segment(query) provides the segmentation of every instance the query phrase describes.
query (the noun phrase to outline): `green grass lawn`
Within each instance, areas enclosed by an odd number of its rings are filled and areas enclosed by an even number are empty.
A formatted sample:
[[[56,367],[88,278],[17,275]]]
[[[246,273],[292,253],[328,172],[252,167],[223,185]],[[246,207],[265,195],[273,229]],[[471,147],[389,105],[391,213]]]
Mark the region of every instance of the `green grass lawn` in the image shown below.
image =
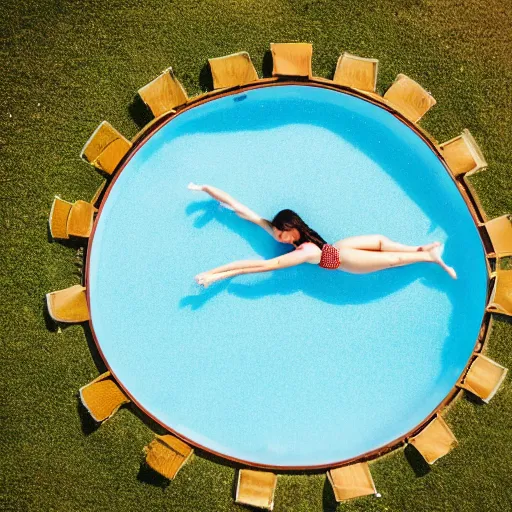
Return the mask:
[[[76,391],[99,374],[82,326],[72,326],[59,332],[44,314],[44,293],[81,282],[81,259],[75,248],[47,240],[47,217],[55,193],[69,200],[90,199],[102,177],[77,157],[83,144],[101,120],[106,119],[128,137],[139,131],[130,110],[136,91],[171,64],[191,96],[206,88],[206,58],[247,50],[259,71],[270,42],[305,41],[314,44],[313,73],[331,79],[338,56],[344,51],[380,59],[379,91],[384,92],[399,71],[419,80],[439,102],[421,124],[439,140],[449,139],[468,127],[481,146],[490,167],[473,180],[489,217],[512,212],[512,133],[510,129],[512,106],[512,19],[509,6],[499,0],[402,0],[376,3],[353,0],[240,0],[124,1],[2,1],[0,127],[0,249],[1,331],[1,509],[20,511],[140,511],[217,511],[244,510],[232,503],[235,468],[200,452],[167,487],[141,469],[142,449],[155,434],[132,409],[126,407],[98,429],[93,431],[77,405]],[[459,447],[428,471],[401,450],[370,464],[381,499],[369,497],[338,506],[338,510],[391,511],[502,511],[511,509],[512,391],[509,377],[490,405],[483,406],[462,397],[444,416],[459,440]],[[337,509],[324,475],[282,475],[278,482],[275,510],[312,512]],[[489,356],[512,369],[512,327],[510,321],[498,317],[488,348]]]

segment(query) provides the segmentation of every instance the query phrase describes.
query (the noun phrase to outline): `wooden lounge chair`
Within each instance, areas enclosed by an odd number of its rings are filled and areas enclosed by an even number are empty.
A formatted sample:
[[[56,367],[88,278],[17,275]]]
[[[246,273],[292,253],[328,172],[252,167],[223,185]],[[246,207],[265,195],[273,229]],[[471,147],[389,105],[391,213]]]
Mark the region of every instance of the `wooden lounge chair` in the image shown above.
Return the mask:
[[[476,172],[488,166],[478,145],[468,129],[464,129],[461,135],[454,138],[439,145],[439,150],[447,164],[454,177]]]
[[[507,254],[512,254],[512,215],[503,215],[503,216],[490,220],[482,225],[485,229],[488,235],[492,245],[494,253],[497,257]]]
[[[57,196],[55,196],[50,213],[49,220],[50,232],[53,239],[68,239],[69,237],[67,229],[68,218],[73,204],[61,199]]]
[[[378,59],[362,58],[345,52],[338,60],[336,69],[333,80],[337,84],[361,90],[368,92],[375,93],[376,87],[378,68]]]
[[[94,215],[97,210],[92,204],[82,200],[78,200],[73,204],[68,218],[67,227],[67,231],[69,236],[84,238],[88,238],[92,230],[94,218]]]
[[[144,450],[146,454],[146,463],[154,470],[168,479],[174,479],[178,472],[189,459],[193,453],[193,449],[181,440],[171,435],[165,435],[161,436],[157,436]]]
[[[480,398],[486,403],[490,401],[497,391],[506,376],[508,370],[504,367],[483,355],[478,354],[471,364],[469,369],[459,386],[464,389],[472,393]]]
[[[271,50],[273,61],[273,69],[272,76],[278,76],[307,77],[312,77],[312,45],[308,43],[271,43]]]
[[[101,423],[109,418],[124,404],[130,401],[112,378],[110,372],[107,371],[91,382],[79,390],[79,395],[82,403],[89,412],[91,416],[96,422]]]
[[[86,297],[85,287],[77,284],[66,289],[48,293],[46,296],[48,312],[54,321],[65,323],[79,323],[89,320],[89,314]]]
[[[436,100],[424,89],[415,81],[403,74],[399,74],[393,83],[384,95],[384,99],[396,110],[398,111],[413,123],[417,123],[430,108],[436,104]]]
[[[464,189],[473,203],[477,214],[484,222],[487,218],[476,192],[469,178],[476,173],[487,167],[487,163],[478,145],[468,129],[464,129],[460,135],[439,145],[438,149],[445,161],[453,176]]]
[[[188,100],[187,94],[181,83],[177,80],[171,67],[163,71],[161,75],[145,86],[138,90],[138,94],[151,111],[156,118],[175,109],[180,106],[184,105]]]
[[[80,200],[74,203],[70,203],[59,198],[55,197],[49,217],[50,231],[53,238],[66,239],[73,237],[88,238],[92,230],[95,212],[97,211],[93,204]]]
[[[258,471],[245,469],[241,469],[238,473],[238,477],[235,500],[236,503],[269,510],[273,510],[275,489],[277,482],[277,475],[269,472]]]
[[[499,268],[499,258],[496,263],[495,282],[487,307],[487,311],[512,316],[512,270],[504,270]]]
[[[226,88],[243,85],[259,79],[255,68],[247,52],[240,52],[233,54],[217,58],[208,59],[212,75],[214,89]]]
[[[440,458],[450,452],[453,447],[457,444],[457,440],[441,416],[437,416],[417,435],[409,439],[409,443],[414,446],[429,464],[432,464]]]
[[[131,142],[129,141],[115,129],[107,121],[103,121],[93,133],[82,149],[80,156],[89,163],[97,168],[110,175],[113,174],[120,162],[132,146]]]
[[[334,469],[327,472],[327,477],[332,486],[337,503],[338,502],[372,494],[377,494],[376,489],[370,471],[369,466],[367,462],[362,462]]]

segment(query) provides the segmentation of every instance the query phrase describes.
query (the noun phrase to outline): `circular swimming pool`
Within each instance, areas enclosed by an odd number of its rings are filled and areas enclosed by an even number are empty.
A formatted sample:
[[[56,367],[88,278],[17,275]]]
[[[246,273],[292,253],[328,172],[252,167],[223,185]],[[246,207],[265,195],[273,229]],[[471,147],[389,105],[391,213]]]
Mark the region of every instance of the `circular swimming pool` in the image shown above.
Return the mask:
[[[468,362],[480,328],[485,306],[487,278],[484,250],[475,225],[458,190],[436,154],[417,133],[391,113],[361,98],[325,88],[299,84],[254,88],[213,99],[179,113],[156,130],[136,148],[108,190],[95,225],[88,256],[87,283],[92,329],[102,357],[125,391],[151,417],[192,444],[229,458],[267,467],[291,468],[327,466],[379,450],[407,434],[427,418],[451,391]],[[271,273],[241,276],[200,291],[192,280],[197,273],[237,259],[272,258],[291,249],[205,196],[186,190],[189,181],[211,184],[223,189],[268,219],[283,207],[295,210],[329,242],[360,234],[381,233],[400,242],[415,245],[437,240],[445,244],[444,259],[456,268],[459,279],[453,282],[437,265],[421,264],[365,275],[352,275],[304,265]]]

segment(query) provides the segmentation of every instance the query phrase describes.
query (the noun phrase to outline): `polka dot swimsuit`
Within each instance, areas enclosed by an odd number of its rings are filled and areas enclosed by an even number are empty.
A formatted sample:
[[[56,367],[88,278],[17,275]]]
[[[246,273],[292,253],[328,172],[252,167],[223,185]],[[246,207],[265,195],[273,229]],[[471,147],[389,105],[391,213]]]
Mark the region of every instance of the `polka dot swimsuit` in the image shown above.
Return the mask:
[[[333,246],[328,244],[324,244],[322,248],[321,260],[320,261],[319,266],[326,269],[338,269],[340,266],[340,257],[339,252],[337,248]]]

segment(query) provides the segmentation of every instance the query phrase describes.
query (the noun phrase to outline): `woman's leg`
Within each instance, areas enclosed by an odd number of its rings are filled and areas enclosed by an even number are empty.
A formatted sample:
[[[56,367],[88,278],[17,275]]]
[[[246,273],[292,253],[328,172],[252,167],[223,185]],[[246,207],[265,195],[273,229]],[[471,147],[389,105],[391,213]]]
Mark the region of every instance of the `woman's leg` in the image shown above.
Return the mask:
[[[408,252],[427,251],[440,244],[437,242],[420,246],[409,246],[395,242],[382,235],[363,235],[346,238],[334,244],[338,249],[345,248],[349,248],[370,251],[393,252]]]
[[[456,278],[456,274],[453,268],[446,265],[440,255],[439,247],[436,246],[429,251],[401,252],[376,251],[362,250],[350,248],[340,248],[341,269],[351,273],[360,274],[369,273],[390,268],[403,266],[421,262],[436,263],[440,265],[451,277]]]

